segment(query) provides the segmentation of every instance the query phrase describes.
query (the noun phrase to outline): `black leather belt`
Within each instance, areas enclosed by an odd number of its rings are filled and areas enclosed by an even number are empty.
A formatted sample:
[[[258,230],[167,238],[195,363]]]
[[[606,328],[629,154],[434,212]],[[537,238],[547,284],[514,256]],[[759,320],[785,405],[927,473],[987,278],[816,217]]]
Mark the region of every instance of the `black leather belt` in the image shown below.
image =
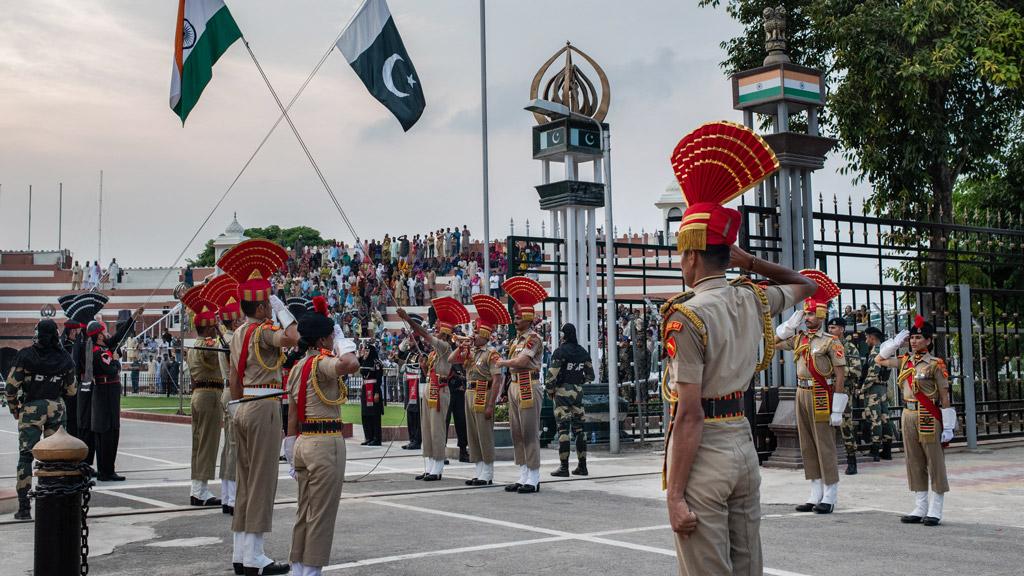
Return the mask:
[[[743,407],[744,394],[741,390],[740,391],[717,398],[702,398],[701,402],[704,414],[705,421],[710,420],[717,420],[742,417],[744,416],[744,405]]]
[[[223,390],[224,386],[223,382],[194,382],[192,386],[193,389],[212,389]]]
[[[344,423],[339,419],[325,419],[321,420],[308,420],[300,425],[302,434],[311,435],[341,435]]]

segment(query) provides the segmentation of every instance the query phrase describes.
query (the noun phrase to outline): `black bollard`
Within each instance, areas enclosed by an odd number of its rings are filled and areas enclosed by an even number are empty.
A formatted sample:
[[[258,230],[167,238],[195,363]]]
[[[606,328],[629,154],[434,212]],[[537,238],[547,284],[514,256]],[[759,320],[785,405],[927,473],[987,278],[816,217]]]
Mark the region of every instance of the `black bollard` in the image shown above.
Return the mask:
[[[88,574],[88,530],[86,522],[90,489],[93,484],[91,466],[82,462],[88,452],[86,445],[80,440],[66,433],[62,426],[57,432],[37,444],[33,450],[33,455],[37,461],[35,474],[38,483],[30,495],[36,499],[36,511],[34,553],[34,575],[75,576]]]

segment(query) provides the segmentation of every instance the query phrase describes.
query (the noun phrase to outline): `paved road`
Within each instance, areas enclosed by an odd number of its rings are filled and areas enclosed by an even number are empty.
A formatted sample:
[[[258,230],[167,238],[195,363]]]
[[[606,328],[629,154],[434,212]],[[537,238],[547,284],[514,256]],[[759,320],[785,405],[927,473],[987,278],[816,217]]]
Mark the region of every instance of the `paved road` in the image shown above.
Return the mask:
[[[460,574],[674,574],[673,538],[667,525],[659,479],[660,456],[643,450],[619,456],[592,454],[592,478],[543,483],[537,495],[506,494],[499,486],[467,489],[462,482],[473,470],[466,465],[448,467],[444,481],[427,486],[412,479],[421,466],[420,459],[394,446],[382,461],[386,448],[367,448],[350,441],[346,484],[339,513],[329,574],[349,575]],[[807,486],[800,472],[763,469],[763,541],[767,574],[836,576],[893,573],[1019,575],[1024,556],[1024,447],[1013,446],[979,453],[953,452],[949,457],[953,490],[947,499],[946,518],[940,528],[900,525],[897,515],[909,505],[901,461],[862,465],[862,474],[842,480],[839,513],[829,516],[798,514],[791,507],[802,500]],[[129,482],[98,485],[93,500],[91,527],[91,574],[125,575],[230,574],[230,519],[217,511],[187,508],[190,429],[182,425],[124,421],[119,469],[129,477]],[[273,533],[267,536],[267,552],[276,559],[287,558],[296,490],[282,467]],[[0,471],[13,471],[16,445],[12,419],[0,415]],[[1,574],[31,574],[32,546],[8,546]],[[5,541],[33,541],[32,524],[2,523],[0,537]],[[518,473],[511,465],[497,466],[498,480],[512,481]],[[552,450],[543,451],[545,477],[557,458]],[[0,484],[13,484],[13,475],[0,475]]]

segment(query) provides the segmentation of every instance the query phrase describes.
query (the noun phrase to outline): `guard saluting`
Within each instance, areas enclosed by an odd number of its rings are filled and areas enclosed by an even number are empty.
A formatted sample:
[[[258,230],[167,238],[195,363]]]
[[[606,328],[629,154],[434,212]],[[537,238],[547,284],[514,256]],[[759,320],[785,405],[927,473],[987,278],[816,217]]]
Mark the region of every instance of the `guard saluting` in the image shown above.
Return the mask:
[[[425,459],[424,473],[416,478],[427,481],[436,481],[441,479],[444,467],[447,438],[447,429],[446,420],[451,396],[447,381],[451,374],[452,331],[456,325],[469,323],[470,319],[469,313],[462,304],[452,297],[444,297],[432,300],[432,305],[437,316],[436,336],[432,335],[418,323],[413,322],[404,308],[398,308],[397,313],[432,349],[427,359],[427,393],[420,412],[422,441],[422,452]]]
[[[220,365],[220,353],[214,349],[221,347],[217,336],[217,326],[216,305],[211,302],[205,292],[205,285],[189,289],[181,298],[181,302],[192,314],[192,321],[198,336],[194,346],[188,350],[186,360],[191,377],[192,389],[190,402],[192,435],[191,480],[190,505],[195,506],[221,506],[223,502],[210,492],[208,483],[214,476],[221,431],[223,424],[223,410],[221,399],[224,387]]]
[[[845,392],[845,352],[842,342],[820,329],[827,315],[828,302],[839,294],[839,288],[823,273],[816,270],[803,270],[802,274],[814,280],[819,287],[814,296],[806,300],[802,311],[797,311],[776,330],[776,349],[794,351],[798,384],[796,402],[798,436],[806,480],[811,480],[811,493],[806,503],[796,506],[798,512],[832,513],[836,504],[839,481],[834,428],[840,426],[849,397]],[[805,331],[796,331],[801,319],[806,327]],[[834,386],[829,384],[829,379],[833,380]]]
[[[208,299],[217,305],[220,322],[218,338],[219,346],[227,347],[233,336],[234,331],[240,326],[244,318],[237,300],[238,296],[237,282],[227,274],[222,274],[207,282],[204,293]],[[220,467],[222,512],[226,514],[233,514],[236,494],[236,442],[232,416],[229,406],[231,395],[230,387],[226,386],[221,396],[221,403],[224,426],[224,447],[221,453]],[[229,381],[230,355],[219,354],[220,369],[223,383]]]
[[[289,373],[288,390],[294,401],[289,413],[288,432],[285,442],[286,455],[298,484],[298,502],[289,558],[296,576],[319,576],[329,559],[334,535],[334,529],[344,477],[346,452],[340,408],[347,398],[347,388],[341,378],[358,370],[359,364],[355,356],[356,345],[352,340],[344,337],[339,327],[328,318],[326,300],[319,295],[313,299],[314,312],[300,316],[298,321],[299,347],[303,354]]]
[[[915,493],[915,509],[900,519],[904,523],[922,523],[926,526],[937,526],[941,520],[945,494],[949,489],[942,446],[952,439],[957,418],[955,409],[951,407],[948,386],[948,372],[943,360],[932,355],[931,350],[935,327],[917,315],[912,328],[881,344],[875,361],[880,365],[899,369],[897,380],[905,403],[901,421],[906,457],[906,468],[910,490]],[[894,358],[898,349],[909,336],[911,350],[909,354]],[[929,502],[929,479],[931,488],[931,497]],[[937,430],[941,424],[941,435]]]
[[[509,368],[512,375],[508,396],[510,400],[509,415],[514,451],[514,461],[520,468],[519,481],[505,487],[506,492],[534,493],[539,491],[540,466],[539,423],[541,404],[539,372],[543,355],[543,343],[540,336],[532,329],[535,319],[534,306],[544,301],[549,295],[539,283],[522,275],[507,279],[501,287],[515,303],[515,326],[518,333],[508,352],[508,359],[500,360],[496,365]]]
[[[453,352],[450,359],[453,364],[462,364],[465,369],[467,384],[466,404],[469,460],[475,463],[476,468],[473,478],[464,482],[469,486],[490,485],[493,481],[495,451],[494,447],[493,414],[496,398],[502,383],[501,369],[497,366],[501,356],[489,345],[490,336],[497,326],[511,323],[511,316],[498,299],[487,295],[477,294],[472,299],[478,315],[476,330],[471,347],[469,340]]]
[[[680,575],[729,574],[760,575],[763,570],[760,535],[759,468],[749,424],[743,413],[743,396],[757,371],[768,367],[772,356],[771,317],[813,292],[814,284],[794,271],[756,258],[734,245],[742,222],[740,212],[721,206],[778,170],[777,158],[764,141],[746,127],[724,121],[705,125],[681,139],[672,156],[672,164],[688,205],[678,235],[681,269],[688,291],[671,298],[661,309],[667,380],[662,390],[672,405],[673,417],[666,437],[666,485],[670,523],[675,533]],[[762,275],[783,286],[760,287],[744,277],[727,282],[724,272],[732,266]],[[759,361],[758,357],[763,342],[764,352]]]
[[[88,325],[99,313],[108,301],[108,297],[95,291],[76,294],[64,310],[69,321],[65,324],[66,335],[75,334],[72,346],[72,357],[76,367],[76,377],[79,383],[75,403],[76,415],[74,428],[69,427],[68,431],[84,442],[88,448],[88,454],[85,462],[92,464],[95,456],[95,439],[91,430],[92,366],[90,358],[91,354],[86,351],[91,348],[85,333]],[[68,296],[59,299],[62,309],[66,304]]]
[[[216,266],[238,281],[238,296],[247,321],[233,334],[230,346],[231,366],[229,376],[232,402],[240,401],[233,417],[237,446],[237,494],[232,524],[233,538],[233,563],[236,575],[285,574],[290,570],[287,564],[276,563],[263,553],[264,533],[271,532],[274,500],[276,492],[282,424],[279,397],[282,392],[281,367],[284,357],[282,348],[293,346],[299,341],[295,321],[282,301],[273,295],[269,278],[287,262],[287,252],[275,243],[260,238],[239,243],[220,258]],[[277,327],[270,320],[276,316]]]
[[[19,508],[14,517],[18,520],[31,520],[31,506],[28,494],[32,485],[32,449],[44,437],[55,433],[65,420],[65,406],[63,398],[72,397],[76,394],[73,360],[61,345],[56,323],[48,318],[37,323],[33,345],[19,351],[6,381],[5,394],[8,408],[18,423],[19,447],[16,488]]]

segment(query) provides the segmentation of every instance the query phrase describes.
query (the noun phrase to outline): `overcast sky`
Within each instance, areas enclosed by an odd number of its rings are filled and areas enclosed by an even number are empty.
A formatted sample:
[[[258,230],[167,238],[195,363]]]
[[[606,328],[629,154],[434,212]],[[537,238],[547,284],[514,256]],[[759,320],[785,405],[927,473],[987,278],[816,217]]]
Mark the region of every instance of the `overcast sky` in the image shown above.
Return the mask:
[[[104,169],[103,264],[115,257],[126,266],[166,266],[172,262],[279,114],[242,43],[235,43],[214,68],[214,77],[184,127],[167,106],[176,0],[36,0],[8,3],[0,13],[0,232],[1,249],[24,249],[27,239],[28,185],[34,185],[32,248],[57,248],[57,182],[64,182],[63,244],[82,262],[97,257],[99,170]],[[491,237],[507,235],[510,216],[520,225],[529,217],[534,234],[543,218],[533,186],[540,183],[540,164],[531,158],[532,115],[523,110],[535,70],[568,39],[599,61],[610,78],[615,220],[619,230],[657,229],[660,218],[653,204],[673,177],[667,157],[680,137],[703,122],[718,119],[741,120],[731,108],[730,84],[717,64],[724,57],[718,43],[739,29],[722,10],[699,9],[694,1],[598,1],[512,0],[488,3]],[[482,233],[478,10],[474,0],[390,0],[389,4],[424,88],[427,104],[423,117],[409,133],[370,95],[336,49],[292,110],[292,117],[361,236],[380,238],[386,232],[411,234],[467,223],[475,237]],[[311,225],[328,237],[351,239],[290,131],[282,123],[186,254],[191,256],[228,225],[235,210],[243,227]],[[286,101],[300,85],[359,4],[359,0],[228,0],[228,6],[278,92]],[[816,190],[845,197],[852,188],[834,158],[814,180]]]

